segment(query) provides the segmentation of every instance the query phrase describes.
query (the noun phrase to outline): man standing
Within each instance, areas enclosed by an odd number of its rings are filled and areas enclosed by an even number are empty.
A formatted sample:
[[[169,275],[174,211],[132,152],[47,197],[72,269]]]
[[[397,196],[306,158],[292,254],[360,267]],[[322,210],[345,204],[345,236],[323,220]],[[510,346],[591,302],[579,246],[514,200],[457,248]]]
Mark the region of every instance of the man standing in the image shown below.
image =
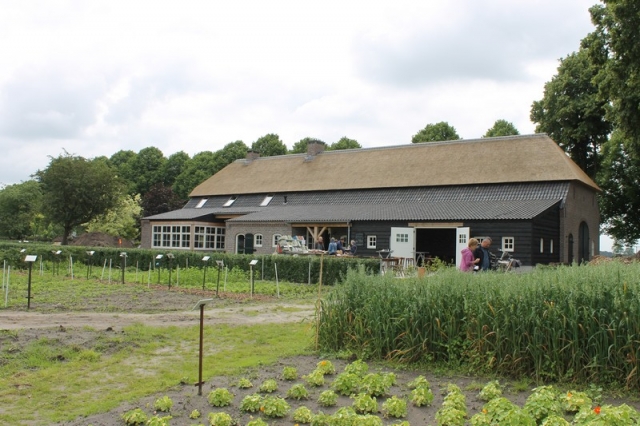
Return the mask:
[[[493,240],[489,237],[485,237],[482,241],[480,245],[474,251],[474,259],[480,259],[479,263],[477,264],[482,271],[488,271],[491,267],[490,263],[490,259],[489,248]]]

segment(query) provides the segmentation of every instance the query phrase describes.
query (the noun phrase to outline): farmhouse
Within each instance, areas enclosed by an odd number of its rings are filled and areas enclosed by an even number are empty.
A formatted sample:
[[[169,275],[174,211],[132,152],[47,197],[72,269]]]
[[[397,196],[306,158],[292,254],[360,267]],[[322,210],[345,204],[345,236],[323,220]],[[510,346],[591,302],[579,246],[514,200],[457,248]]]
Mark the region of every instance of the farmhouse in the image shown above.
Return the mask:
[[[246,158],[233,162],[194,189],[183,209],[144,218],[142,222],[142,246],[151,248],[272,254],[281,235],[292,235],[302,239],[309,248],[322,235],[326,247],[331,237],[356,240],[358,256],[378,256],[381,251],[393,250],[393,256],[403,257],[428,256],[455,263],[470,236],[481,239],[492,237],[492,251],[509,251],[525,265],[580,262],[598,254],[599,216],[597,197],[600,189],[546,134],[425,143],[375,148],[327,151],[322,141],[309,142],[307,153],[265,157],[250,151]]]

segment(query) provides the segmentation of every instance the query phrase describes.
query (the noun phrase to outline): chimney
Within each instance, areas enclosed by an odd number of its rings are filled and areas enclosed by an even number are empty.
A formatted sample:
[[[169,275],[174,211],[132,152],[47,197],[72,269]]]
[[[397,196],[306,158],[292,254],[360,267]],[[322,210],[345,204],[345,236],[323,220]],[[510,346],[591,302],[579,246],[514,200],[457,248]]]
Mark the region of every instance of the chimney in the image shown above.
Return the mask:
[[[324,152],[326,145],[324,142],[316,139],[312,140],[310,140],[307,144],[307,157],[313,157],[323,152]]]
[[[250,162],[260,157],[260,153],[258,151],[252,150],[248,150],[246,155],[246,159],[249,163]]]

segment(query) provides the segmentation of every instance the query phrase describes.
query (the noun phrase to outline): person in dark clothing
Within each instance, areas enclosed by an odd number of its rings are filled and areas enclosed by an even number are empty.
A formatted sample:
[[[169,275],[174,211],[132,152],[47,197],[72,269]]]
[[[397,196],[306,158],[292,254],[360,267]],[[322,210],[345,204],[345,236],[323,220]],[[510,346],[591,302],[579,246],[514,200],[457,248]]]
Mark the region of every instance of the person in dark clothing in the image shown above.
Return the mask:
[[[481,259],[477,264],[480,270],[485,271],[490,270],[491,264],[490,260],[489,247],[491,246],[492,240],[490,237],[485,237],[482,241],[480,245],[474,250],[474,259]]]
[[[351,242],[349,250],[351,255],[354,256],[356,255],[357,249],[356,243],[355,240],[351,240]]]

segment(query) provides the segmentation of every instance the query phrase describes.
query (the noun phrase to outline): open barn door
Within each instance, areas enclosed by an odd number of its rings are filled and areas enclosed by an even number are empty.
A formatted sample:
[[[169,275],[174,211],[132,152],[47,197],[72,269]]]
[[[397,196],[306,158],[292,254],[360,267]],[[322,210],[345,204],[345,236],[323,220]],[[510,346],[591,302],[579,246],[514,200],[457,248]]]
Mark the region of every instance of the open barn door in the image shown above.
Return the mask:
[[[456,249],[456,267],[459,268],[462,260],[462,256],[461,252],[464,248],[468,246],[468,244],[470,229],[469,227],[460,227],[456,229],[456,242],[457,240]]]
[[[391,256],[395,257],[414,258],[415,254],[415,245],[416,237],[415,239],[416,232],[415,228],[408,228],[392,227],[391,230],[390,244]]]

